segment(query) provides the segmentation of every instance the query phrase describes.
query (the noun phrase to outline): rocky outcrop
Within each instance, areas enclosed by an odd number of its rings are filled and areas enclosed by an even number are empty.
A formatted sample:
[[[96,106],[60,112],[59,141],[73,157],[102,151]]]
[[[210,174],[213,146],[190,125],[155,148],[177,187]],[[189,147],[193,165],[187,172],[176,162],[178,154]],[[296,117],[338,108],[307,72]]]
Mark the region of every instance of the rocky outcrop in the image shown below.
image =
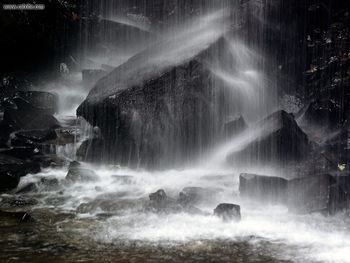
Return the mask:
[[[175,66],[166,61],[168,54],[160,58],[160,63],[156,63],[157,53],[153,50],[148,50],[136,56],[110,73],[99,81],[89,94],[88,98],[78,107],[77,114],[82,116],[94,126],[98,126],[107,145],[104,150],[105,160],[116,163],[153,167],[164,165],[173,166],[180,162],[186,162],[211,145],[220,137],[225,117],[225,106],[227,102],[225,95],[225,83],[208,69],[207,65],[209,61],[218,66],[233,57],[229,54],[229,50],[225,38],[221,38],[204,49],[191,51],[187,58],[182,53]],[[146,55],[151,58],[154,54],[155,59],[150,59],[144,67],[138,65]]]
[[[306,157],[310,150],[309,142],[307,136],[299,127],[292,115],[282,110],[275,112],[261,121],[252,128],[259,132],[256,138],[255,137],[241,149],[228,156],[228,160],[232,163],[239,164],[245,163],[258,164],[274,164],[285,165],[292,162],[299,161]]]
[[[240,196],[244,198],[261,202],[265,202],[275,204],[284,204],[287,200],[287,193],[288,181],[283,178],[270,176],[251,174],[244,173],[239,176],[239,188]]]

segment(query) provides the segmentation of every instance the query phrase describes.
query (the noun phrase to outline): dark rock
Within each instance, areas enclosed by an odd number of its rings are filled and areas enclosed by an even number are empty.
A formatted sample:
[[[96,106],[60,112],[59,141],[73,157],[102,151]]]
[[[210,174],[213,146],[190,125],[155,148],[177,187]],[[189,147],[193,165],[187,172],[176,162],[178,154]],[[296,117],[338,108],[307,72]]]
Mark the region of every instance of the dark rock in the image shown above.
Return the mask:
[[[168,197],[163,189],[161,189],[153,193],[149,194],[150,203],[148,209],[149,211],[154,212],[170,213],[179,212],[183,211],[183,210],[182,206],[177,203],[176,200],[172,199],[173,198]]]
[[[15,109],[11,109],[9,108],[5,109],[3,122],[14,131],[22,129],[25,130],[49,129],[61,127],[58,121],[55,117],[50,114],[48,114],[46,109],[37,108],[33,106],[26,101],[20,98],[14,98],[17,108]]]
[[[291,211],[304,214],[305,213],[319,212],[327,214],[333,214],[346,208],[347,198],[345,191],[342,188],[337,182],[335,178],[327,174],[323,174],[319,175],[316,175],[289,180],[288,187],[288,207]]]
[[[231,138],[236,135],[240,133],[246,129],[248,127],[243,117],[241,116],[239,116],[239,117],[226,123],[225,122],[224,129],[225,135],[227,138]]]
[[[19,91],[15,94],[19,97],[22,98],[28,102],[31,105],[36,108],[44,110],[45,113],[51,115],[57,112],[58,104],[58,96],[55,94],[47,92],[41,91]]]
[[[293,117],[293,116],[282,110],[272,114],[258,123],[256,129],[261,129],[260,135],[241,150],[228,156],[229,161],[238,165],[243,163],[262,164],[276,164],[285,165],[289,163],[302,160],[309,154],[310,147],[307,135],[300,129]]]
[[[336,181],[337,184],[343,189],[346,194],[350,194],[350,174],[341,174],[339,175],[334,175],[333,177]]]
[[[236,221],[240,221],[241,219],[240,206],[235,204],[224,203],[220,203],[214,210],[214,215],[215,215],[221,218],[225,221],[229,221],[231,220]]]
[[[77,116],[83,116],[91,125],[100,127],[106,146],[104,150],[107,162],[138,166],[158,167],[166,165],[171,166],[188,161],[202,151],[210,147],[215,140],[221,140],[225,116],[225,105],[229,103],[224,91],[228,87],[225,82],[207,68],[207,62],[221,65],[232,58],[229,52],[229,45],[223,37],[213,43],[208,45],[177,64],[164,66],[168,63],[166,55],[159,58],[162,63],[146,60],[146,66],[144,57],[153,54],[157,56],[162,47],[155,46],[138,54],[97,82],[85,101],[77,108]],[[224,114],[216,114],[220,111]]]
[[[53,191],[58,189],[59,187],[59,180],[55,178],[41,178],[39,186],[41,190],[46,191]]]
[[[19,223],[30,222],[34,222],[34,220],[32,216],[31,216],[26,212],[12,212],[0,211],[0,218],[3,220],[13,219],[17,221]]]
[[[77,141],[79,141],[79,134],[77,134],[77,132],[76,128],[60,128],[55,130],[56,134],[57,134],[57,138],[56,138],[51,142],[57,145],[63,145],[75,143]]]
[[[88,213],[92,214],[102,210],[104,212],[112,214],[123,214],[128,211],[138,212],[142,212],[147,205],[146,200],[142,199],[127,199],[125,193],[115,193],[113,194],[102,194],[98,196],[93,200],[82,204],[77,208],[77,213]]]
[[[36,184],[34,183],[29,183],[18,190],[17,189],[16,194],[23,194],[37,192],[38,190],[38,188]]]
[[[15,136],[21,139],[28,140],[34,142],[44,142],[50,140],[55,140],[57,137],[57,135],[54,129],[47,129],[43,130],[31,130],[19,131],[15,133]]]
[[[149,197],[150,201],[157,203],[160,203],[165,201],[166,199],[167,201],[167,196],[164,190],[163,189],[159,189],[161,190],[158,190],[154,193],[149,194]]]
[[[12,147],[8,149],[0,149],[0,154],[1,154],[14,157],[20,159],[24,160],[29,159],[36,155],[40,155],[41,154],[39,150],[36,148],[28,146],[23,146],[25,147]]]
[[[97,174],[92,170],[85,168],[79,167],[75,167],[73,168],[69,168],[68,172],[65,179],[69,182],[81,182],[96,181],[98,178]]]
[[[1,172],[0,175],[0,192],[2,192],[10,190],[16,188],[19,183],[20,179],[20,178],[16,173],[8,172]]]
[[[212,200],[218,192],[218,189],[211,188],[193,187],[185,187],[179,194],[179,198],[178,200],[181,205],[187,205],[192,204],[190,205],[198,204],[204,202],[209,202],[214,200]]]
[[[88,162],[95,162],[100,163],[103,159],[104,146],[104,142],[102,139],[94,138],[93,139],[89,139],[84,141],[80,146],[76,154],[79,159],[80,160]]]
[[[16,188],[19,182],[20,177],[24,176],[29,173],[36,173],[40,171],[40,166],[38,163],[34,162],[21,160],[7,155],[0,154],[0,192],[7,191]]]
[[[245,198],[251,199],[257,201],[272,203],[285,203],[287,199],[287,193],[288,181],[284,178],[268,176],[263,175],[249,174],[244,173],[240,174],[239,181],[239,187],[240,195]]]
[[[47,154],[43,155],[39,155],[32,157],[32,160],[37,163],[39,163],[42,168],[53,167],[62,167],[66,164],[66,160],[54,154]]]
[[[82,166],[80,162],[76,161],[71,161],[73,162],[70,162],[68,169],[77,168],[81,167]]]
[[[19,208],[28,207],[36,205],[38,202],[36,199],[25,197],[22,195],[9,195],[11,196],[2,197],[1,204],[2,209],[6,209]]]
[[[341,105],[337,103],[333,100],[328,99],[326,100],[316,100],[310,103],[303,116],[302,117],[301,121],[309,125],[313,125],[318,127],[329,128],[333,129],[338,128],[338,124],[342,122],[342,110]]]

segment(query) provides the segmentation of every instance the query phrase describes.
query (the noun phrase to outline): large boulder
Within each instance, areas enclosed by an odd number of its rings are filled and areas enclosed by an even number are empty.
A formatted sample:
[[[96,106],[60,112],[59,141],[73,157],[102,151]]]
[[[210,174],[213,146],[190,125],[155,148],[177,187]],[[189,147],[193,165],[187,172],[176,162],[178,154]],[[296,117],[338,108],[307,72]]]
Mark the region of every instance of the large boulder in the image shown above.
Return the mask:
[[[13,131],[20,130],[30,130],[45,129],[56,128],[60,127],[58,120],[51,114],[51,110],[46,108],[39,108],[32,105],[27,101],[22,98],[18,97],[14,99],[16,105],[16,109],[10,108],[6,108],[4,112],[3,124],[9,126]]]
[[[344,185],[339,181],[337,184],[337,180],[329,174],[323,174],[319,175],[316,175],[289,180],[288,187],[288,207],[290,211],[304,214],[305,213],[319,212],[327,214],[333,214],[346,208],[348,200],[348,194],[343,190]]]
[[[310,150],[310,147],[307,135],[302,131],[294,119],[292,115],[282,110],[279,110],[270,115],[256,124],[253,132],[257,133],[256,137],[252,136],[252,140],[250,141],[240,149],[230,154],[227,159],[231,162],[236,164],[249,163],[256,165],[257,164],[274,164],[285,165],[289,163],[302,160],[307,156]]]
[[[104,149],[105,160],[114,163],[151,167],[170,166],[186,162],[196,156],[198,152],[210,147],[214,142],[222,138],[222,130],[226,117],[226,111],[232,103],[226,95],[228,84],[208,67],[208,65],[219,69],[235,63],[230,52],[230,47],[225,39],[213,37],[210,41],[195,39],[197,45],[184,45],[167,42],[155,46],[136,55],[104,77],[99,80],[86,99],[77,110],[77,115],[82,116],[91,124],[100,128],[106,144]]]
[[[270,176],[251,174],[244,173],[239,175],[239,189],[240,195],[244,198],[250,199],[255,201],[271,203],[276,204],[280,203],[285,203],[287,199],[287,193],[288,181],[283,178]]]

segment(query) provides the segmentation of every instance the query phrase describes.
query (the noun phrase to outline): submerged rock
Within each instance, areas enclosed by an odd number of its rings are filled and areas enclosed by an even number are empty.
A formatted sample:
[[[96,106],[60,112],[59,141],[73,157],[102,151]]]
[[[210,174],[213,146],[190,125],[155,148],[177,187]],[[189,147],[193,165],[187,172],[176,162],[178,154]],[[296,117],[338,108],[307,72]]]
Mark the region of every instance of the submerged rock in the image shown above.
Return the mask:
[[[228,160],[236,164],[249,163],[256,165],[257,164],[277,164],[284,165],[291,162],[300,161],[308,155],[310,148],[307,135],[302,131],[294,119],[292,115],[282,110],[280,110],[272,114],[258,123],[256,129],[261,129],[260,134],[242,149],[228,156]]]
[[[59,180],[56,178],[41,178],[39,185],[40,189],[44,191],[53,191],[58,189],[59,187]]]
[[[16,194],[20,194],[33,193],[38,191],[38,186],[34,183],[30,183],[22,187],[16,191]]]
[[[125,175],[112,175],[113,181],[114,182],[121,184],[126,184],[124,185],[133,184],[135,182],[135,178],[133,176]]]
[[[183,210],[182,206],[177,203],[175,199],[168,197],[163,189],[159,189],[161,190],[158,190],[154,193],[149,194],[150,203],[147,209],[145,210],[148,210],[152,212],[156,212],[169,213],[180,212]]]
[[[96,173],[92,170],[86,168],[80,167],[80,164],[79,166],[71,167],[69,169],[65,179],[69,182],[89,182],[98,180],[98,177]]]
[[[88,213],[92,214],[94,213],[98,213],[102,211],[111,215],[116,214],[123,214],[131,211],[134,212],[142,212],[147,206],[146,200],[142,199],[128,199],[125,195],[125,193],[118,193],[114,194],[102,194],[96,197],[94,200],[80,204],[77,209],[77,213]]]
[[[284,178],[252,174],[242,173],[239,177],[239,191],[241,196],[249,199],[262,202],[275,203],[285,203],[287,200],[287,195],[288,181]]]
[[[220,203],[214,210],[214,215],[215,215],[221,218],[225,221],[229,221],[231,220],[236,221],[240,221],[241,219],[240,206],[235,204],[225,203]]]

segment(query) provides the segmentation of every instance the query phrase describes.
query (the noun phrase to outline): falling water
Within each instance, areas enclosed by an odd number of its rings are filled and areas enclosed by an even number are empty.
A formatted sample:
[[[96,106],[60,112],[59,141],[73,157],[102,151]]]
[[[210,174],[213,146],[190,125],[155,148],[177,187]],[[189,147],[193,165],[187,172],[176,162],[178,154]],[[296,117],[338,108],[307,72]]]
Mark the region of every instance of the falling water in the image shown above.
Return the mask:
[[[170,255],[187,253],[183,246],[193,249],[192,258],[197,253],[210,261],[232,262],[231,247],[225,248],[226,244],[234,243],[243,257],[237,260],[276,262],[349,262],[350,240],[349,218],[340,214],[331,219],[319,214],[303,215],[292,214],[283,205],[257,204],[239,196],[239,174],[243,172],[266,174],[288,178],[280,169],[252,164],[232,167],[226,160],[229,155],[241,150],[252,142],[279,129],[281,125],[273,120],[261,122],[262,119],[278,109],[276,81],[266,65],[270,59],[259,44],[263,40],[259,33],[254,41],[250,41],[249,34],[238,32],[247,12],[261,23],[261,27],[266,26],[261,8],[263,1],[242,1],[247,8],[243,10],[229,1],[205,0],[196,10],[188,11],[186,1],[171,1],[161,9],[155,3],[153,8],[161,10],[157,17],[147,17],[150,1],[145,1],[146,5],[137,8],[136,1],[116,1],[103,1],[105,6],[98,15],[82,17],[79,69],[109,70],[96,80],[96,84],[88,88],[84,85],[81,74],[72,72],[63,79],[48,84],[44,88],[59,94],[59,110],[57,116],[60,121],[75,129],[76,139],[73,144],[58,148],[59,156],[72,160],[77,159],[75,152],[84,140],[94,137],[93,125],[101,126],[102,137],[106,137],[110,131],[104,131],[101,122],[106,121],[95,117],[107,116],[106,107],[95,110],[93,114],[76,119],[75,112],[81,103],[94,105],[103,100],[112,100],[121,93],[143,85],[148,81],[158,79],[175,67],[181,67],[200,55],[218,41],[222,41],[227,49],[221,53],[216,50],[200,61],[211,79],[208,89],[213,96],[207,103],[210,107],[206,125],[208,131],[202,131],[203,127],[199,125],[195,129],[197,138],[193,139],[200,144],[194,153],[189,154],[178,145],[187,141],[188,134],[176,127],[161,127],[165,135],[160,142],[165,150],[153,169],[148,169],[141,161],[143,140],[141,134],[145,123],[143,108],[136,108],[129,116],[137,164],[132,166],[115,158],[96,163],[81,163],[86,167],[96,172],[96,180],[71,184],[64,183],[69,167],[45,169],[39,173],[22,177],[19,188],[30,183],[40,184],[41,178],[56,178],[61,184],[55,191],[42,190],[27,196],[40,197],[36,213],[40,216],[41,211],[49,210],[64,220],[54,219],[54,237],[64,243],[85,242],[92,245],[80,246],[87,250],[98,246],[127,247],[125,254],[131,258],[134,253],[140,253],[140,257],[159,252]],[[185,213],[155,214],[143,210],[150,193],[162,189],[175,200],[184,187],[199,187],[215,191],[214,195],[200,201],[196,206],[203,212],[195,215]],[[238,222],[224,222],[211,214],[218,203],[236,203],[242,206],[242,220]],[[223,128],[226,123],[241,115],[247,123],[247,128],[237,134],[223,138]],[[226,258],[214,254],[215,246],[220,246]],[[105,255],[104,261],[119,257],[124,253]],[[118,149],[113,142],[108,145],[115,153]],[[174,3],[179,5],[170,12],[165,12]],[[81,257],[73,252],[68,252],[75,259]],[[120,38],[114,33],[120,29]],[[167,101],[170,110],[174,105]],[[118,125],[111,130],[117,133]],[[93,26],[97,21],[101,28]],[[156,125],[150,120],[148,126]],[[173,262],[184,262],[177,258]],[[42,239],[51,239],[44,235]]]

